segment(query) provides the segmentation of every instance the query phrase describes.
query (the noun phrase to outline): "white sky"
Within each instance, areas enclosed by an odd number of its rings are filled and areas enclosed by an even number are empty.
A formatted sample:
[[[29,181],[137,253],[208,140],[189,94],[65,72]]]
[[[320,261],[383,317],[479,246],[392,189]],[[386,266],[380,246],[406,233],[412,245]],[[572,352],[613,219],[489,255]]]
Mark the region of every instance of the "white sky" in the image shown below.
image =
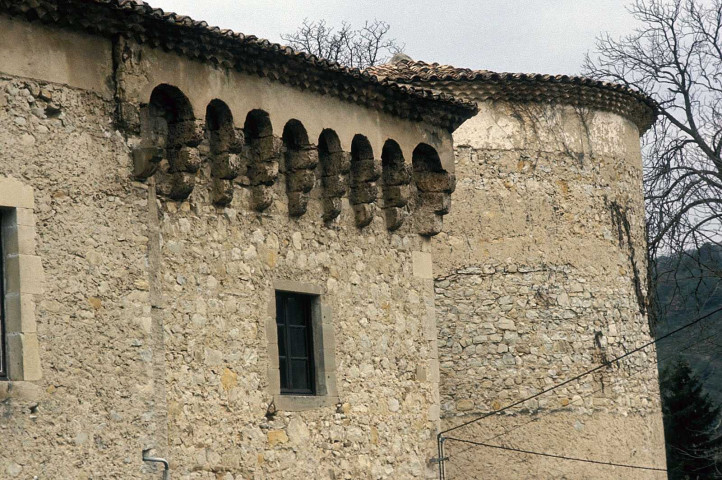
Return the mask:
[[[312,20],[325,19],[331,25],[339,25],[344,19],[355,26],[374,19],[384,20],[392,26],[390,35],[406,45],[405,53],[418,60],[451,64],[456,66],[499,71],[572,74],[579,73],[584,53],[594,48],[595,37],[602,32],[608,32],[617,37],[632,31],[635,22],[625,9],[628,0],[337,0],[147,0],[151,5],[206,21],[210,24],[281,43],[280,34],[294,32],[305,18]]]

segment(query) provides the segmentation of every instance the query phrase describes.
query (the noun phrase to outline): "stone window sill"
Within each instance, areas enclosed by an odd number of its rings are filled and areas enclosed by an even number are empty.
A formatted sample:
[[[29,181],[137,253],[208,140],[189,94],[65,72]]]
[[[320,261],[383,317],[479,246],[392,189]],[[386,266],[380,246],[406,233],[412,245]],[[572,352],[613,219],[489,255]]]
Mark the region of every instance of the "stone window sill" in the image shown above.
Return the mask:
[[[277,409],[281,411],[295,412],[311,410],[324,407],[329,407],[334,406],[339,403],[339,397],[335,396],[327,396],[284,395],[278,394],[274,396],[274,403]]]
[[[14,400],[32,402],[37,402],[41,399],[43,392],[41,387],[31,382],[23,381],[10,381],[0,380],[0,402],[8,400]]]

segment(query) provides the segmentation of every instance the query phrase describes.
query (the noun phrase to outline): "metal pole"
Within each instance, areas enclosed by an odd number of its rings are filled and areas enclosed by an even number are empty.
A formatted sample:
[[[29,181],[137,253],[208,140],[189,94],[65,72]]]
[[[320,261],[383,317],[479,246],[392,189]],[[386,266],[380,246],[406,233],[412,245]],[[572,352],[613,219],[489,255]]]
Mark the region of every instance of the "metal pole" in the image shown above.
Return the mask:
[[[444,444],[445,438],[441,434],[437,434],[437,459],[439,470],[439,480],[445,480],[445,471]]]
[[[169,463],[165,458],[152,457],[148,456],[150,449],[144,449],[142,452],[142,458],[143,462],[156,463],[160,463],[164,466],[163,475],[163,480],[171,480],[170,474]]]

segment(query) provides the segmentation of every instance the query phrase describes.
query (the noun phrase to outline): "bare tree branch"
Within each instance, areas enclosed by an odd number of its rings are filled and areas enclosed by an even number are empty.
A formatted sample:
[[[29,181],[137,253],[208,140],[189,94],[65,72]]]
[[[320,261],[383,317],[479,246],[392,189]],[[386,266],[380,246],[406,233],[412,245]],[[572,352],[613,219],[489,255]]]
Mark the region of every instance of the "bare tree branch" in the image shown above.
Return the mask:
[[[617,40],[607,35],[598,38],[595,55],[587,55],[583,69],[585,74],[594,78],[617,82],[644,92],[657,102],[660,118],[644,139],[644,172],[651,282],[655,279],[654,265],[659,256],[682,256],[686,250],[709,243],[721,243],[722,183],[722,23],[722,0],[635,0],[628,10],[641,24],[632,34]]]
[[[330,60],[349,67],[362,69],[385,62],[393,55],[403,51],[404,45],[389,37],[390,25],[385,22],[377,20],[365,22],[362,28],[353,29],[350,24],[343,22],[337,30],[328,26],[325,20],[313,21],[305,20],[295,33],[281,35],[282,39],[292,48]]]

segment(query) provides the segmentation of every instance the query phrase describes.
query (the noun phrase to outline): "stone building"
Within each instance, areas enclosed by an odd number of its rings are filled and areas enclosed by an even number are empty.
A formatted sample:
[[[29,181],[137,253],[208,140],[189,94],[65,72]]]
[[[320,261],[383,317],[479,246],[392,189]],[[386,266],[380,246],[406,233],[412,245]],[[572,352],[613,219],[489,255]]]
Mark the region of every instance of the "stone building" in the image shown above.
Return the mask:
[[[143,455],[167,458],[173,479],[359,478],[434,478],[437,433],[587,368],[648,339],[644,302],[644,272],[639,135],[654,117],[646,99],[619,88],[568,78],[507,77],[403,61],[361,73],[249,36],[220,29],[131,0],[0,0],[0,218],[2,325],[0,348],[0,477],[26,479],[159,478],[162,464],[142,460]],[[621,463],[660,464],[663,451],[655,370],[637,376],[626,364],[547,397],[520,413],[468,428],[468,439],[538,412],[553,412],[525,434],[532,444],[563,448],[567,439],[592,453],[594,437]],[[581,466],[548,462],[513,463],[492,453],[453,452],[447,470],[461,478],[584,477]],[[641,368],[654,359],[651,355],[634,357]],[[619,470],[603,471],[607,478],[619,478]]]
[[[651,341],[646,312],[646,269],[641,159],[639,137],[654,121],[654,107],[646,97],[620,86],[577,77],[496,73],[463,69],[399,58],[393,63],[372,69],[377,76],[415,87],[428,88],[478,103],[479,112],[454,132],[456,189],[453,208],[444,221],[444,231],[432,241],[439,341],[441,429],[445,430],[539,392]],[[665,455],[655,351],[651,348],[602,371],[524,404],[501,417],[493,417],[447,433],[452,437],[500,443],[518,448],[626,464],[664,468]],[[473,472],[489,479],[541,477],[546,478],[667,478],[661,472],[604,468],[476,448],[459,442],[447,441],[448,478],[468,478]]]

